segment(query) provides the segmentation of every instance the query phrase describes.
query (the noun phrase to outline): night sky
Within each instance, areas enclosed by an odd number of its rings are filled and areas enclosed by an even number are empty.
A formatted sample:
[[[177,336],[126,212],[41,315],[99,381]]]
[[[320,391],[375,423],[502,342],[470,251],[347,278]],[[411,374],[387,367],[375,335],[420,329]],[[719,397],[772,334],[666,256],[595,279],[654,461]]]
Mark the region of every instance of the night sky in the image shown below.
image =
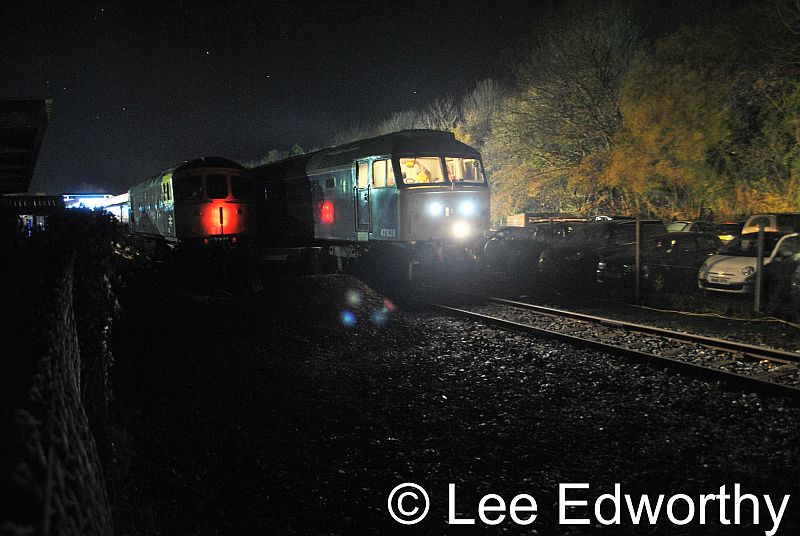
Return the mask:
[[[371,124],[402,110],[422,110],[430,101],[450,95],[458,99],[484,77],[509,78],[508,57],[562,1],[527,1],[327,2],[275,1],[216,3],[164,2],[118,5],[99,2],[44,2],[11,0],[5,4],[1,21],[0,99],[54,98],[53,114],[38,160],[31,192],[59,193],[96,191],[123,192],[132,184],[187,159],[211,154],[246,161],[261,157],[271,149],[289,149],[295,142],[307,150],[324,145],[337,132],[356,122]],[[660,20],[653,23],[655,31],[677,24],[689,11],[708,12],[702,4],[729,0],[666,0],[647,3]]]
[[[124,191],[133,183],[184,160],[210,154],[242,160],[257,158],[273,148],[290,148],[295,142],[306,148],[322,145],[337,131],[357,121],[371,123],[400,110],[424,108],[429,101],[449,95],[459,98],[480,79],[501,76],[503,56],[536,21],[542,9],[534,3],[404,2],[352,2],[306,3],[294,1],[213,4],[166,2],[122,6],[104,3],[40,3],[23,1],[4,6],[0,71],[5,82],[0,90],[0,99],[54,98],[52,118],[38,160],[31,192],[59,193],[91,190]]]

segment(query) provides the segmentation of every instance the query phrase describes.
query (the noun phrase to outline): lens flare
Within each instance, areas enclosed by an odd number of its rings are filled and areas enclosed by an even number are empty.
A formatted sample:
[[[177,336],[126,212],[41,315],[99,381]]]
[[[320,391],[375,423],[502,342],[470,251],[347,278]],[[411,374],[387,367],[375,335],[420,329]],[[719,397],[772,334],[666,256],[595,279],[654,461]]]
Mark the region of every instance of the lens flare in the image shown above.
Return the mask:
[[[375,324],[379,326],[385,325],[388,320],[388,312],[385,308],[380,310],[374,311],[371,316],[371,321]]]
[[[362,300],[361,295],[357,290],[348,290],[345,297],[347,304],[353,307],[358,307],[361,303]]]
[[[340,317],[342,324],[347,327],[353,327],[356,323],[356,318],[354,314],[347,310],[341,311]]]

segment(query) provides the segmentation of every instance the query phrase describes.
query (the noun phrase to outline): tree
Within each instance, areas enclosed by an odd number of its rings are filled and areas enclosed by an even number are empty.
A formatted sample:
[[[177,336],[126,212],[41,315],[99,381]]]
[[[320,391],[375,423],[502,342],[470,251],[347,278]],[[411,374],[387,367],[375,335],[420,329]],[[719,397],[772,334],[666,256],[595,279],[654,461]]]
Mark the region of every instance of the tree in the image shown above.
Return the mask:
[[[461,113],[455,101],[452,97],[445,97],[434,101],[424,110],[419,119],[417,126],[419,128],[448,131],[453,131],[461,122]]]
[[[619,189],[640,208],[665,217],[696,217],[706,209],[730,217],[762,210],[788,210],[797,205],[797,179],[798,147],[798,122],[797,76],[782,57],[773,53],[786,39],[776,13],[756,4],[743,8],[724,23],[683,28],[640,52],[624,80],[620,104],[623,122],[616,139],[604,180]]]
[[[622,121],[619,109],[620,84],[642,38],[638,18],[630,2],[618,1],[591,4],[576,2],[569,4],[560,15],[546,22],[516,62],[516,86],[502,102],[492,124],[492,131],[486,143],[486,151],[496,185],[495,210],[501,210],[505,206],[518,205],[545,210],[574,209],[590,210],[608,196],[595,189],[604,187],[597,179]],[[525,200],[510,203],[504,196]],[[527,180],[520,180],[521,173],[527,174]]]
[[[498,114],[503,98],[503,90],[497,81],[490,79],[485,79],[480,82],[461,99],[461,114],[462,122],[456,127],[455,132],[458,139],[481,150],[491,131],[493,118]]]

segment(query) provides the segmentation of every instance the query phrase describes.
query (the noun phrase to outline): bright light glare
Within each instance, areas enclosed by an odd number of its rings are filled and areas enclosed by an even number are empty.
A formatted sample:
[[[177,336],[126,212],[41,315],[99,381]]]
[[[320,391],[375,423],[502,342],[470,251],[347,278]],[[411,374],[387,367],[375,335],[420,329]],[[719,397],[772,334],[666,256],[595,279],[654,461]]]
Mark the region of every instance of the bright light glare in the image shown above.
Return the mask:
[[[435,216],[439,216],[443,214],[444,209],[441,203],[437,202],[433,202],[428,205],[428,211],[430,215]]]
[[[459,207],[459,211],[461,215],[466,216],[472,216],[475,212],[476,207],[474,202],[470,200],[466,200],[461,203]]]
[[[454,237],[459,238],[465,238],[469,236],[471,232],[471,226],[466,222],[462,221],[458,221],[453,224],[452,229],[452,233]]]

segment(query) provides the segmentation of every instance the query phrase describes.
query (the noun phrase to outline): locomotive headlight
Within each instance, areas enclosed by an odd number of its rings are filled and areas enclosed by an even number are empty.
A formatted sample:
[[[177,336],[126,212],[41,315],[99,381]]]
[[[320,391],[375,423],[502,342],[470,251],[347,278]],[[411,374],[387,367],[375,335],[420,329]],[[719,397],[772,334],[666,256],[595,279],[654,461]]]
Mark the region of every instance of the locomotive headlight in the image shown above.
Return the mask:
[[[444,208],[442,204],[438,202],[433,202],[428,205],[428,213],[432,216],[440,216],[444,213]]]
[[[453,224],[451,229],[452,233],[455,238],[464,238],[468,237],[471,233],[471,227],[468,222],[462,221],[458,221]]]
[[[464,216],[471,216],[475,213],[476,209],[475,203],[470,200],[466,200],[461,202],[459,206],[459,213]]]

